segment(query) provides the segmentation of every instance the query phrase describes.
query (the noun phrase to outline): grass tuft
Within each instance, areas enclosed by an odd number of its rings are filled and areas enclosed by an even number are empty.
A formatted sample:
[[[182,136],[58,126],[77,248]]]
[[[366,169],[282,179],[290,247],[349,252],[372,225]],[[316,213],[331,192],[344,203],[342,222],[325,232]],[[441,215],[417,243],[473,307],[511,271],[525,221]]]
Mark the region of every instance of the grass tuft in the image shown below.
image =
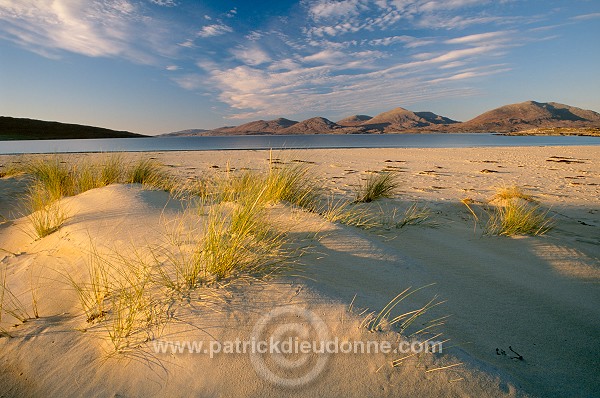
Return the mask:
[[[160,165],[154,161],[149,159],[142,159],[133,165],[130,171],[129,170],[128,182],[154,186],[158,184],[163,176]]]
[[[413,294],[434,284],[430,284],[416,289],[408,288],[403,291],[394,298],[378,313],[369,313],[363,320],[361,325],[371,332],[382,331],[385,325],[390,326],[397,326],[399,333],[404,333],[411,324],[418,318],[426,313],[430,309],[444,302],[437,301],[437,296],[432,299],[422,307],[412,311],[406,312],[392,318],[391,314],[394,309],[407,298]],[[418,331],[412,335],[419,333]]]
[[[2,327],[2,318],[4,310],[4,300],[6,288],[6,272],[3,267],[0,271],[0,337],[11,337],[7,330]]]
[[[532,202],[536,200],[530,195],[525,193],[520,187],[516,186],[512,186],[508,187],[499,188],[494,196],[494,199],[497,199],[506,201],[514,199],[521,199]]]
[[[283,235],[272,230],[265,218],[264,210],[261,200],[262,196],[249,195],[239,199],[232,209],[227,209],[224,205],[215,206],[210,209],[204,229],[204,235],[199,253],[200,259],[204,264],[206,271],[218,280],[228,277],[237,275],[241,272],[250,273],[269,273],[281,262],[284,252],[283,247],[286,241]]]
[[[432,213],[430,208],[424,205],[419,205],[418,203],[414,203],[405,210],[400,220],[394,223],[395,228],[400,229],[412,225],[421,225],[426,224],[434,226],[430,219]]]
[[[492,211],[486,227],[486,234],[491,235],[511,236],[518,235],[533,235],[531,236],[543,235],[553,228],[553,220],[547,216],[549,210],[543,211],[539,205],[535,205],[519,199],[513,199],[508,201],[503,205],[495,206]]]
[[[153,265],[150,260],[134,249],[132,257],[116,254],[112,260],[107,261],[113,272],[113,288],[110,293],[111,308],[108,312],[105,325],[115,352],[120,352],[137,346],[152,339],[156,333],[160,333],[168,320],[166,306],[167,298],[162,296],[161,292],[154,289]]]
[[[125,168],[125,167],[121,154],[114,155],[114,154],[109,156],[104,160],[100,166],[100,174],[99,179],[97,182],[97,187],[105,186],[117,183],[122,182]],[[79,177],[81,178],[82,174],[80,173]]]
[[[286,165],[277,168],[270,164],[268,175],[264,184],[265,191],[263,196],[266,201],[275,202],[285,201],[303,208],[310,210],[314,210],[319,195],[319,191],[315,182],[310,175],[310,169],[305,165],[300,164],[290,165]]]
[[[271,163],[267,172],[263,173],[254,171],[247,171],[239,175],[233,175],[229,173],[223,178],[216,181],[213,188],[215,192],[212,196],[218,201],[233,202],[248,197],[258,198],[261,203],[273,203],[286,202],[313,211],[316,207],[320,193],[317,183],[310,175],[310,169],[305,165],[300,164],[275,166]]]
[[[49,200],[57,200],[65,196],[69,196],[75,194],[74,170],[65,163],[61,161],[58,156],[54,156],[48,159],[41,159],[33,160],[26,166],[26,170],[33,180],[33,183],[36,184],[47,193]]]
[[[8,164],[0,165],[0,178],[8,178],[22,174],[26,171],[25,170],[20,161],[12,161],[14,162]]]
[[[132,256],[128,257],[116,253],[112,255],[101,255],[93,246],[88,264],[88,276],[85,282],[76,281],[71,275],[66,275],[68,281],[77,294],[81,308],[85,314],[87,323],[106,330],[107,336],[111,343],[114,352],[122,352],[135,347],[149,340],[167,323],[166,306],[169,297],[160,296],[160,290],[155,289],[152,264],[147,261],[135,249]]]
[[[103,319],[107,312],[105,302],[111,291],[111,285],[109,277],[109,268],[110,264],[104,258],[99,255],[94,247],[88,262],[88,282],[77,282],[71,275],[67,275],[68,282],[76,292],[82,309],[85,313],[87,323],[93,323]]]
[[[38,238],[42,238],[55,232],[61,227],[68,217],[67,213],[59,201],[54,198],[54,193],[48,190],[46,186],[41,183],[35,183],[29,187],[29,191],[26,198],[29,213],[28,217],[34,229],[35,233]]]
[[[355,202],[361,202],[368,203],[381,198],[389,198],[393,196],[399,185],[396,174],[394,173],[384,172],[386,173],[378,173],[369,175],[365,182],[361,183],[356,194]]]
[[[2,319],[2,312],[11,316],[17,320],[23,323],[32,318],[28,313],[24,305],[14,293],[9,289],[6,274],[6,270],[2,269],[0,272],[0,322]],[[3,333],[8,334],[5,330]]]
[[[377,215],[374,215],[370,210],[360,206],[359,204],[346,200],[341,199],[336,201],[330,198],[327,203],[326,207],[319,214],[328,221],[333,223],[337,222],[342,224],[356,227],[364,229],[371,229],[380,225]]]

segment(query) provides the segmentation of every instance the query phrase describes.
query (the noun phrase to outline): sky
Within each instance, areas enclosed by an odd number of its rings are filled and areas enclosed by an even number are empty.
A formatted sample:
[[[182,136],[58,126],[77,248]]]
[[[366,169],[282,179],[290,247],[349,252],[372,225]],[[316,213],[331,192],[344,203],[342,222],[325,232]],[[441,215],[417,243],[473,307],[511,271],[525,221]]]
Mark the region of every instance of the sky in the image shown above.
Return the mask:
[[[157,134],[188,129],[237,125],[251,120],[284,117],[298,121],[319,115],[335,121],[354,114],[373,115],[399,106],[414,111],[431,111],[463,122],[497,106],[529,100],[559,102],[600,112],[600,43],[600,0],[334,0],[269,1],[125,0],[0,0],[0,115],[77,123],[147,134]]]

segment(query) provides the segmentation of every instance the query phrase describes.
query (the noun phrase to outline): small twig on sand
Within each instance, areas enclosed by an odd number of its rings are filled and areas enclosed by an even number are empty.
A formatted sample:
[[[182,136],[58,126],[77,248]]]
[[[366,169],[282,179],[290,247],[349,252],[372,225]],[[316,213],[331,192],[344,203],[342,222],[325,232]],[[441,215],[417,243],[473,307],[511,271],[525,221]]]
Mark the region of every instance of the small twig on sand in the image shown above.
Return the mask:
[[[524,359],[524,357],[518,353],[514,350],[513,350],[512,346],[509,346],[509,350],[515,354],[517,355],[514,357],[510,357],[511,359],[515,359],[523,361]]]

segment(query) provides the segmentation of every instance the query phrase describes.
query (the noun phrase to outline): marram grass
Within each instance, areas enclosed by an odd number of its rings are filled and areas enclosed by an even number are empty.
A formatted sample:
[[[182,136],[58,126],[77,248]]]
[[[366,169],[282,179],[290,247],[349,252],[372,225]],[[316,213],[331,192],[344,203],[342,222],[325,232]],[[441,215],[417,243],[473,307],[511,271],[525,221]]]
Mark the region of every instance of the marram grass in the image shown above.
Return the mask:
[[[125,168],[124,162],[120,154],[113,154],[106,157],[100,165],[100,177],[98,183],[98,187],[105,186],[117,183],[122,182]]]
[[[294,165],[286,165],[276,168],[271,165],[264,185],[265,187],[264,197],[266,201],[270,201],[277,202],[284,201],[310,210],[314,209],[320,192],[315,181],[310,174],[310,169],[305,165],[298,164]]]
[[[166,175],[159,164],[153,160],[145,159],[141,159],[134,164],[129,171],[129,174],[126,182],[152,186],[158,186],[164,183],[166,178]]]
[[[368,205],[361,203],[392,196],[397,188],[396,174],[385,173],[370,176],[355,200],[325,201],[321,187],[307,165],[270,164],[264,172],[250,171],[238,174],[229,173],[223,178],[195,180],[180,185],[157,163],[151,160],[141,160],[127,165],[119,156],[109,156],[97,162],[87,161],[69,165],[56,156],[32,163],[28,169],[30,173],[33,215],[45,211],[48,218],[33,221],[41,226],[39,236],[57,231],[67,217],[60,205],[62,198],[114,183],[138,183],[185,197],[196,195],[200,196],[198,212],[187,214],[197,221],[197,231],[188,232],[186,225],[174,225],[172,234],[164,245],[150,250],[149,258],[101,255],[93,250],[87,274],[82,280],[67,279],[75,291],[89,327],[104,328],[114,350],[118,352],[140,344],[152,337],[153,329],[162,327],[169,319],[165,307],[179,294],[188,294],[190,290],[224,283],[248,275],[264,276],[280,270],[294,256],[288,236],[274,228],[269,222],[268,208],[271,204],[284,202],[318,214],[328,220],[364,228],[380,226],[382,213],[373,213]],[[388,311],[375,318],[369,328],[378,329],[383,321],[405,328],[434,303],[430,303],[406,318],[389,318]],[[426,217],[422,209],[414,207],[409,223],[421,223]]]
[[[142,160],[130,165],[126,164],[120,155],[112,155],[104,157],[100,162],[92,162],[84,160],[76,164],[70,165],[56,156],[31,160],[23,168],[29,177],[30,184],[26,198],[29,214],[29,218],[34,228],[37,237],[42,238],[58,230],[67,218],[66,210],[60,205],[59,200],[65,197],[75,195],[93,189],[117,183],[139,183],[149,187],[172,191],[175,185],[171,177],[165,173],[160,165],[150,160]]]
[[[376,173],[369,175],[365,182],[361,183],[357,191],[355,201],[367,203],[382,198],[389,198],[393,196],[399,186],[397,179],[397,174],[389,172],[385,172],[383,173]]]
[[[204,265],[206,272],[218,280],[243,273],[268,273],[284,260],[284,246],[286,242],[284,235],[273,230],[267,222],[260,195],[256,197],[250,196],[241,199],[230,209],[222,205],[214,206],[209,212],[204,229],[204,234],[199,252],[200,260]]]
[[[518,199],[522,199],[526,201],[535,201],[531,195],[525,193],[523,189],[517,186],[506,186],[508,187],[499,188],[494,196],[494,199],[507,200]]]
[[[29,187],[26,199],[29,213],[28,218],[32,225],[37,237],[42,238],[55,232],[61,227],[68,217],[68,214],[59,200],[55,199],[53,192],[47,190],[45,186],[39,183],[35,183]]]
[[[37,185],[36,189],[45,191],[50,200],[57,200],[65,196],[69,196],[75,194],[75,186],[74,169],[61,160],[57,155],[47,159],[42,159],[32,160],[25,168],[27,172],[31,177],[33,184]]]
[[[373,214],[368,208],[363,207],[358,203],[353,202],[349,200],[329,198],[325,207],[319,213],[326,221],[352,226],[363,229],[371,229],[380,226],[381,223],[377,214]]]
[[[424,205],[419,205],[418,203],[414,203],[406,209],[402,214],[398,221],[393,222],[394,228],[401,229],[407,226],[414,225],[424,225],[435,226],[435,224],[430,220],[432,212],[430,208]]]
[[[504,205],[495,206],[492,211],[486,227],[486,234],[493,235],[509,236],[518,235],[543,235],[553,228],[553,220],[547,216],[549,212],[541,209],[539,205],[532,204],[526,201],[517,199],[507,200]]]
[[[310,174],[310,169],[304,165],[284,165],[276,167],[271,164],[267,172],[247,171],[239,175],[233,175],[229,174],[223,178],[217,180],[213,185],[214,192],[213,197],[226,202],[235,201],[246,196],[255,196],[261,203],[271,203],[286,202],[310,210],[314,210],[320,194],[320,190],[318,184]]]
[[[13,292],[8,285],[6,269],[2,268],[0,271],[0,333],[3,333],[9,336],[8,332],[1,328],[1,325],[3,314],[7,314],[11,316],[15,319],[23,323],[27,322],[28,320],[32,318],[27,311],[26,307],[18,297]]]

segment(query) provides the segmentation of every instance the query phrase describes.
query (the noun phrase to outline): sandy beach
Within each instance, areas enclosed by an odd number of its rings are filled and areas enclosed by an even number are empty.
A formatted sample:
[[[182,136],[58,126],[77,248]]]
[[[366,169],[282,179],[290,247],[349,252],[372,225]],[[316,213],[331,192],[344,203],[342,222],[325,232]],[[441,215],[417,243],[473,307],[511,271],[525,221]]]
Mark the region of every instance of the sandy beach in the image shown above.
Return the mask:
[[[60,206],[69,215],[59,228],[43,238],[34,235],[23,198],[29,185],[26,173],[0,177],[0,285],[4,281],[0,323],[0,397],[37,396],[78,396],[123,397],[153,396],[250,397],[256,396],[507,397],[593,397],[600,391],[598,348],[600,338],[600,146],[570,147],[419,149],[333,149],[128,153],[121,154],[124,160],[152,159],[179,182],[229,178],[291,165],[308,169],[306,177],[318,182],[322,199],[331,203],[344,202],[377,221],[376,226],[359,227],[283,201],[266,203],[262,215],[287,242],[285,267],[269,277],[245,275],[199,283],[190,289],[172,289],[162,270],[196,257],[198,244],[208,238],[204,222],[217,207],[224,215],[236,206],[229,201],[197,203],[141,184],[112,184],[60,199]],[[391,352],[270,355],[226,352],[227,342],[246,341],[261,335],[327,337],[330,341],[387,342],[394,348]],[[497,202],[498,189],[518,186],[552,223],[552,229],[540,236],[498,236],[485,233],[485,222]],[[77,286],[89,288],[99,269],[118,276],[120,287],[101,296],[104,309],[92,317],[83,310]],[[370,175],[391,173],[399,184],[392,197],[354,205],[355,191]],[[400,352],[395,348],[404,342],[442,342],[442,353]],[[135,314],[119,300],[142,284],[144,301]],[[45,155],[2,155],[0,172]],[[204,342],[212,352],[175,352],[172,342]],[[106,154],[59,155],[67,165],[102,159]],[[401,292],[406,292],[396,306],[386,314],[385,306]],[[411,222],[406,220],[411,208],[419,214]],[[119,335],[128,320],[136,325]]]

